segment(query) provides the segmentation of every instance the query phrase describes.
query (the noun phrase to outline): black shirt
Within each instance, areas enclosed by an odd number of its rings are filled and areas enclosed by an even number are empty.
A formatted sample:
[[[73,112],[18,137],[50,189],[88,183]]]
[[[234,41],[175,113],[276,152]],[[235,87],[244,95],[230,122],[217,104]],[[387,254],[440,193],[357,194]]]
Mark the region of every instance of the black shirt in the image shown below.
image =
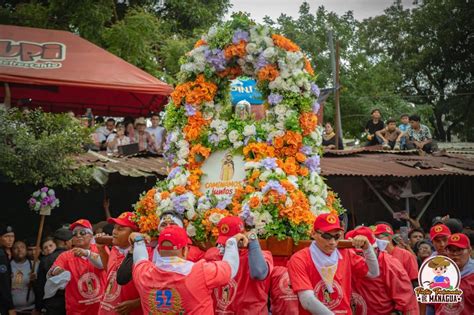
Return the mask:
[[[9,309],[10,310],[14,309],[11,293],[11,267],[9,259],[7,254],[3,248],[0,248],[0,314],[7,314]]]
[[[377,121],[379,122],[375,124],[373,121],[374,120],[369,120],[366,125],[365,129],[368,130],[368,133],[374,135],[376,131],[382,130],[385,127],[383,121],[381,120]]]

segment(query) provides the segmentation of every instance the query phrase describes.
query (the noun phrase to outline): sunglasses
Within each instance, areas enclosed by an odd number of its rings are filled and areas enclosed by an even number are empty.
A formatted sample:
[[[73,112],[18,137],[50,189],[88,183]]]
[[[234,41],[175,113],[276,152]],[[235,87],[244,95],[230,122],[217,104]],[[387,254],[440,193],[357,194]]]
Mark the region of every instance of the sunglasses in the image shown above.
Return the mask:
[[[328,240],[334,239],[336,241],[341,240],[343,236],[342,233],[332,234],[328,233],[324,233],[317,231],[318,235],[319,233],[323,239]]]
[[[89,232],[85,230],[77,230],[73,232],[73,236],[84,236],[88,234],[89,234]]]

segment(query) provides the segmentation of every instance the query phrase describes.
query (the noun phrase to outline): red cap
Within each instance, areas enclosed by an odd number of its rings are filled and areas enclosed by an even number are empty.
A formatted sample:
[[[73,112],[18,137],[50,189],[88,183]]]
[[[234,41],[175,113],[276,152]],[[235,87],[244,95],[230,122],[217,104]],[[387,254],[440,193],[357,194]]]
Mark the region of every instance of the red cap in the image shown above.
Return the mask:
[[[241,218],[236,216],[227,216],[229,217],[225,217],[220,220],[217,226],[219,231],[219,235],[217,239],[217,243],[220,244],[225,244],[227,240],[235,235],[244,231],[244,224]]]
[[[124,212],[121,214],[116,218],[108,218],[107,222],[112,224],[116,224],[120,226],[127,227],[131,228],[134,231],[138,231],[139,229],[135,222],[131,219],[135,216],[132,212]]]
[[[432,241],[435,237],[440,236],[449,236],[451,235],[451,231],[450,230],[446,225],[442,224],[437,224],[430,229],[430,238]]]
[[[158,250],[175,250],[183,248],[188,245],[188,237],[185,229],[178,226],[173,225],[167,227],[160,232],[158,239]],[[169,242],[173,245],[169,246],[165,246],[161,244],[166,241]]]
[[[313,227],[313,230],[319,230],[323,232],[327,232],[335,230],[343,230],[343,228],[341,227],[339,219],[337,215],[330,213],[324,213],[319,215],[318,215],[315,220]]]
[[[382,233],[387,233],[391,235],[394,235],[393,229],[388,225],[386,224],[379,224],[377,225],[376,225],[374,230],[373,233],[375,235],[384,234]]]
[[[90,222],[86,219],[80,219],[71,224],[69,229],[72,231],[78,226],[81,226],[85,228],[90,229],[92,230],[92,226]]]
[[[352,235],[351,237],[353,238],[358,235],[361,235],[366,236],[370,244],[374,244],[376,241],[373,231],[369,227],[363,226],[352,231]]]
[[[466,249],[470,248],[471,246],[469,238],[464,234],[460,233],[456,233],[449,236],[447,247],[448,246],[455,246],[459,248]]]
[[[345,239],[347,239],[354,238],[355,234],[354,236],[354,230],[349,230],[351,231],[347,231],[345,235]]]

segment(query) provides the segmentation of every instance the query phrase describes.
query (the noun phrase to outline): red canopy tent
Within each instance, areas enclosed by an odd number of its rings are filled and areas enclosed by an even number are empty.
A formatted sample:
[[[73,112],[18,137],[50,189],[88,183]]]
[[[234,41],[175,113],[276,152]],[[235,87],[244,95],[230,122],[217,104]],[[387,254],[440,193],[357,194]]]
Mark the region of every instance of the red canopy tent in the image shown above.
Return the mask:
[[[34,28],[0,25],[0,81],[9,83],[11,94],[11,105],[16,107],[19,99],[31,99],[30,107],[41,106],[45,111],[58,112],[73,111],[77,114],[84,114],[87,108],[92,108],[93,114],[112,116],[145,116],[151,111],[159,111],[166,102],[173,88],[154,77],[101,48],[69,32]],[[0,99],[4,99],[5,89],[0,85]]]

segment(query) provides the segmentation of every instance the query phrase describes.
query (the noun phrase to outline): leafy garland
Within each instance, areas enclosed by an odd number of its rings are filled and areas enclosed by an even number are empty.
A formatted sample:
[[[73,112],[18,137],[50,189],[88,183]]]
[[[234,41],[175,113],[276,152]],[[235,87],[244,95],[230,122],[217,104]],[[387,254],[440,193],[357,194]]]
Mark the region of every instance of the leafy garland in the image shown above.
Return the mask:
[[[212,27],[182,59],[179,81],[166,108],[164,125],[167,130],[165,155],[172,168],[166,180],[158,182],[156,187],[141,196],[135,207],[137,221],[142,231],[156,236],[159,213],[171,210],[179,212],[186,217],[188,235],[198,241],[213,241],[218,234],[217,223],[224,217],[230,215],[240,215],[249,228],[254,228],[260,237],[276,236],[280,238],[307,239],[315,218],[318,214],[329,212],[340,214],[344,211],[335,193],[330,191],[320,175],[321,131],[317,120],[319,88],[314,82],[315,76],[309,60],[292,41],[278,34],[273,34],[269,28],[256,24],[244,15],[234,15],[232,20],[219,27]],[[232,199],[203,194],[200,190],[200,181],[203,174],[200,167],[213,151],[233,149],[236,154],[243,154],[245,159],[246,179],[242,187],[237,190]],[[242,75],[257,78],[258,87],[265,101],[266,117],[259,122],[251,118],[243,120],[233,115],[229,90],[230,80]]]

